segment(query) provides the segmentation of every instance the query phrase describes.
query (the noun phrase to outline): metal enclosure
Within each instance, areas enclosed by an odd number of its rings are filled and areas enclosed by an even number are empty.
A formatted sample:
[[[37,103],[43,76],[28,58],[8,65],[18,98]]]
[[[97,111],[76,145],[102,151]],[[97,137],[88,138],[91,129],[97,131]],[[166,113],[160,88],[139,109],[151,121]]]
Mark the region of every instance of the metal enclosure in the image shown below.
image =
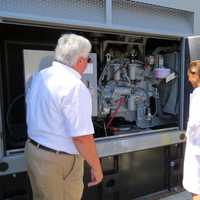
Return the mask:
[[[14,1],[10,0],[5,1],[1,0],[0,3],[0,16],[4,22],[16,22],[60,26],[77,26],[91,29],[96,28],[107,30],[123,31],[127,31],[160,35],[167,35],[180,36],[193,34],[193,21],[194,15],[192,12],[153,5],[151,4],[147,4],[135,1],[123,0],[124,1],[118,0],[68,0],[44,1],[40,0],[36,1],[28,0],[18,0]]]
[[[187,43],[186,43],[188,52],[188,56],[190,57],[188,57],[190,61],[197,60],[199,60],[200,58],[200,36],[189,36],[187,39]]]
[[[21,95],[25,89],[24,84],[39,64],[42,57],[47,56],[48,61],[52,54],[53,45],[39,44],[36,38],[36,42],[24,42],[24,38],[18,38],[17,41],[5,41],[5,48],[4,48],[6,56],[4,68],[5,74],[3,78],[8,89],[3,92],[8,95],[7,99],[8,103],[7,108],[10,112],[5,114],[9,120],[15,120],[13,121],[19,124],[12,124],[12,126],[8,126],[8,119],[6,122],[9,129],[12,129],[10,134],[7,135],[15,138],[15,140],[9,144],[7,142],[5,151],[6,155],[2,160],[9,163],[9,167],[7,171],[0,173],[5,174],[25,170],[25,166],[23,160],[23,154],[19,154],[16,152],[23,152],[23,142],[16,146],[16,142],[21,136],[23,141],[26,139],[25,134],[26,133],[24,116],[20,116],[21,124],[18,123],[18,115],[19,113],[23,114],[22,110],[24,101]],[[183,111],[180,109],[184,106],[181,104],[177,104],[181,111],[177,115],[175,107],[171,112],[169,109],[165,108],[167,110],[178,117],[175,124],[167,125],[159,128],[159,126],[151,130],[152,125],[150,123],[149,129],[132,129],[128,131],[123,131],[123,129],[115,135],[105,135],[103,130],[98,131],[100,133],[96,141],[99,154],[102,157],[152,148],[174,144],[183,142],[184,140],[179,136],[185,131],[180,127],[183,127],[182,115]],[[97,74],[97,70],[103,70],[100,64],[101,62],[104,68],[105,64],[100,60],[104,55],[100,54],[98,49],[95,45],[98,43],[95,41],[94,45],[98,54],[98,59],[96,54],[90,54],[93,65],[93,70],[89,69],[84,76],[83,79],[85,79],[87,85],[91,88],[93,96],[93,105],[94,111],[93,116],[97,117]],[[143,53],[143,42],[145,39],[158,46],[170,43],[178,45],[178,48],[181,48],[181,40],[179,39],[151,38],[151,36],[134,36],[120,34],[120,37],[132,37],[140,42],[130,43],[135,48],[140,49]],[[182,79],[184,71],[184,65],[174,59],[176,54],[166,54],[165,56],[168,63],[166,61],[166,65],[173,65],[175,66],[174,70],[176,71],[177,65],[182,66],[178,69],[179,77],[179,84],[184,81]],[[49,30],[47,31],[43,28],[32,27],[30,30],[27,26],[24,30],[27,34],[27,38],[30,37],[35,40],[32,32],[39,30],[45,35],[50,31],[54,34],[58,34],[61,30]],[[115,45],[122,46],[127,44],[127,42],[117,42],[107,41],[108,47],[112,50]],[[89,32],[87,34],[94,38],[101,37],[103,38],[105,33]],[[5,30],[12,28],[14,26],[16,29],[16,33],[20,30],[21,32],[20,26],[9,25],[5,25]],[[117,38],[119,33],[112,34],[106,33],[106,37]],[[182,99],[184,92],[181,88],[179,95],[179,99]],[[141,127],[147,124],[139,124]],[[22,106],[20,112],[17,110]],[[10,40],[14,36],[9,36]],[[171,99],[168,104],[172,103]],[[11,140],[7,137],[7,141]],[[16,166],[16,162],[20,164]],[[18,97],[19,94],[20,100]]]
[[[176,51],[164,53],[165,65],[169,67],[173,65],[178,78],[175,86],[179,92],[169,93],[170,99],[164,110],[175,116],[176,122],[170,126],[146,127],[146,123],[138,124],[145,129],[123,130],[117,134],[109,135],[109,131],[102,135],[102,129],[96,139],[97,149],[102,161],[105,174],[105,179],[101,186],[86,192],[84,199],[114,200],[126,198],[126,200],[157,191],[174,187],[180,183],[181,171],[181,161],[183,157],[182,142],[183,144],[187,116],[188,92],[186,69],[188,62],[187,58],[189,54],[193,58],[193,49],[198,50],[192,44],[198,44],[199,40],[192,41],[196,38],[190,38],[185,42],[184,36],[193,34],[193,13],[188,11],[174,9],[141,3],[136,1],[104,0],[60,1],[24,0],[8,1],[0,0],[0,32],[2,36],[0,43],[2,81],[4,81],[2,88],[0,115],[0,176],[24,172],[26,168],[23,152],[24,143],[26,136],[22,135],[23,142],[16,145],[6,143],[10,137],[8,133],[9,129],[7,125],[7,111],[12,101],[19,101],[14,98],[20,94],[20,105],[13,114],[10,110],[11,120],[19,113],[24,113],[24,96],[20,93],[25,91],[29,85],[28,80],[44,57],[46,57],[45,64],[49,65],[57,38],[64,32],[74,32],[90,38],[93,43],[93,50],[90,56],[92,62],[83,78],[90,89],[93,96],[93,116],[95,120],[98,116],[99,103],[97,87],[99,76],[106,64],[103,52],[109,44],[112,50],[119,49],[123,51],[123,46],[130,44],[142,54],[151,55],[152,51],[161,46],[165,48],[162,52],[172,45],[176,46]],[[26,126],[22,123],[23,127],[15,126],[14,135],[17,139],[22,129],[26,134]],[[176,104],[172,101],[175,95],[179,101],[176,107],[170,107],[171,103]],[[86,181],[89,177],[88,170],[86,170]],[[152,185],[150,179],[154,179],[156,184]],[[132,75],[132,83],[137,82]],[[23,116],[19,115],[20,120],[24,121]],[[155,167],[154,162],[160,164]],[[145,49],[145,45],[150,45]],[[120,76],[116,76],[116,81]],[[157,58],[159,63],[159,54]]]

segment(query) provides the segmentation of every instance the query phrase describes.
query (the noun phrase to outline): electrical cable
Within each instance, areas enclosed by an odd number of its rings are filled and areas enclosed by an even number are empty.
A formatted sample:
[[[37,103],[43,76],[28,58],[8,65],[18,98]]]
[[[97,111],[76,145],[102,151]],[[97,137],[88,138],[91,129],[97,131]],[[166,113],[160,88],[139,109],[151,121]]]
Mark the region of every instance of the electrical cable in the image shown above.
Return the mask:
[[[119,101],[118,102],[117,108],[115,110],[111,115],[111,119],[109,121],[106,126],[106,128],[110,128],[110,126],[114,118],[119,111],[119,110],[122,104],[123,105],[125,102],[125,98],[124,97],[120,97]]]

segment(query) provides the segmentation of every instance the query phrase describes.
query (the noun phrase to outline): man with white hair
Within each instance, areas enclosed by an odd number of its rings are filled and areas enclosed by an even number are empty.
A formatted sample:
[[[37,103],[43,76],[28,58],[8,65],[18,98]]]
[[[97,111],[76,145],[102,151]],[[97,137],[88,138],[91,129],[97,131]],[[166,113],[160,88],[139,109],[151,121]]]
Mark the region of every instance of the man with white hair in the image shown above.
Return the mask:
[[[102,170],[97,153],[93,136],[94,130],[91,117],[92,113],[92,105],[91,96],[88,89],[81,80],[81,76],[86,68],[91,45],[87,39],[81,36],[73,34],[65,34],[59,40],[55,52],[55,60],[50,67],[42,70],[32,79],[31,86],[27,92],[26,98],[27,110],[27,116],[28,138],[25,149],[25,156],[27,163],[27,169],[30,179],[33,192],[33,196],[34,200],[80,200],[83,192],[83,160],[85,159],[91,168],[91,181],[87,186],[94,186],[101,182],[103,177]]]

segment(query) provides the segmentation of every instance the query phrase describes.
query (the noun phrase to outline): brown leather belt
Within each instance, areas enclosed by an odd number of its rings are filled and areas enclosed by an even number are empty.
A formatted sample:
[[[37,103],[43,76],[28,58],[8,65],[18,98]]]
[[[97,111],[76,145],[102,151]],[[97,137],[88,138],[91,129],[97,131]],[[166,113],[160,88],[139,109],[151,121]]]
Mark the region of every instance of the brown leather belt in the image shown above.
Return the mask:
[[[73,157],[73,154],[70,154],[62,151],[58,151],[50,148],[42,145],[38,143],[30,138],[28,138],[28,141],[35,146],[40,149],[41,149],[51,152],[58,154],[72,155]]]

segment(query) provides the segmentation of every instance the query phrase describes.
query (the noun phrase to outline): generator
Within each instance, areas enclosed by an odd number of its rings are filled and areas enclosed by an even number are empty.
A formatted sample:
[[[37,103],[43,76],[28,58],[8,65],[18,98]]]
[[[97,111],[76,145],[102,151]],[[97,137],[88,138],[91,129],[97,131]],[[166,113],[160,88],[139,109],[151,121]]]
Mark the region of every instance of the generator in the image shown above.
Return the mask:
[[[199,42],[199,37],[184,37],[192,33],[190,26],[191,12],[160,7],[133,1],[121,1],[117,0],[109,1],[100,0],[90,1],[44,1],[40,0],[36,1],[22,0],[15,4],[8,1],[0,1],[0,68],[1,72],[0,85],[0,169],[0,199],[12,198],[25,195],[25,199],[31,199],[31,191],[26,171],[26,164],[24,158],[24,147],[27,137],[25,96],[27,90],[30,86],[32,77],[45,68],[50,67],[54,59],[54,51],[58,38],[65,33],[73,33],[81,35],[90,40],[92,47],[87,67],[81,79],[88,88],[92,97],[92,118],[95,130],[94,135],[98,151],[102,164],[105,178],[101,184],[92,188],[85,188],[83,199],[112,200],[124,199],[129,200],[156,192],[177,190],[181,185],[186,122],[187,122],[190,87],[187,82],[187,66],[191,60],[197,59],[199,55],[196,50]],[[85,182],[89,179],[89,170],[86,164],[85,169]],[[173,13],[174,19],[170,18]],[[174,18],[179,22],[175,23]],[[149,22],[153,22],[152,27]],[[89,16],[89,12],[93,17]]]

